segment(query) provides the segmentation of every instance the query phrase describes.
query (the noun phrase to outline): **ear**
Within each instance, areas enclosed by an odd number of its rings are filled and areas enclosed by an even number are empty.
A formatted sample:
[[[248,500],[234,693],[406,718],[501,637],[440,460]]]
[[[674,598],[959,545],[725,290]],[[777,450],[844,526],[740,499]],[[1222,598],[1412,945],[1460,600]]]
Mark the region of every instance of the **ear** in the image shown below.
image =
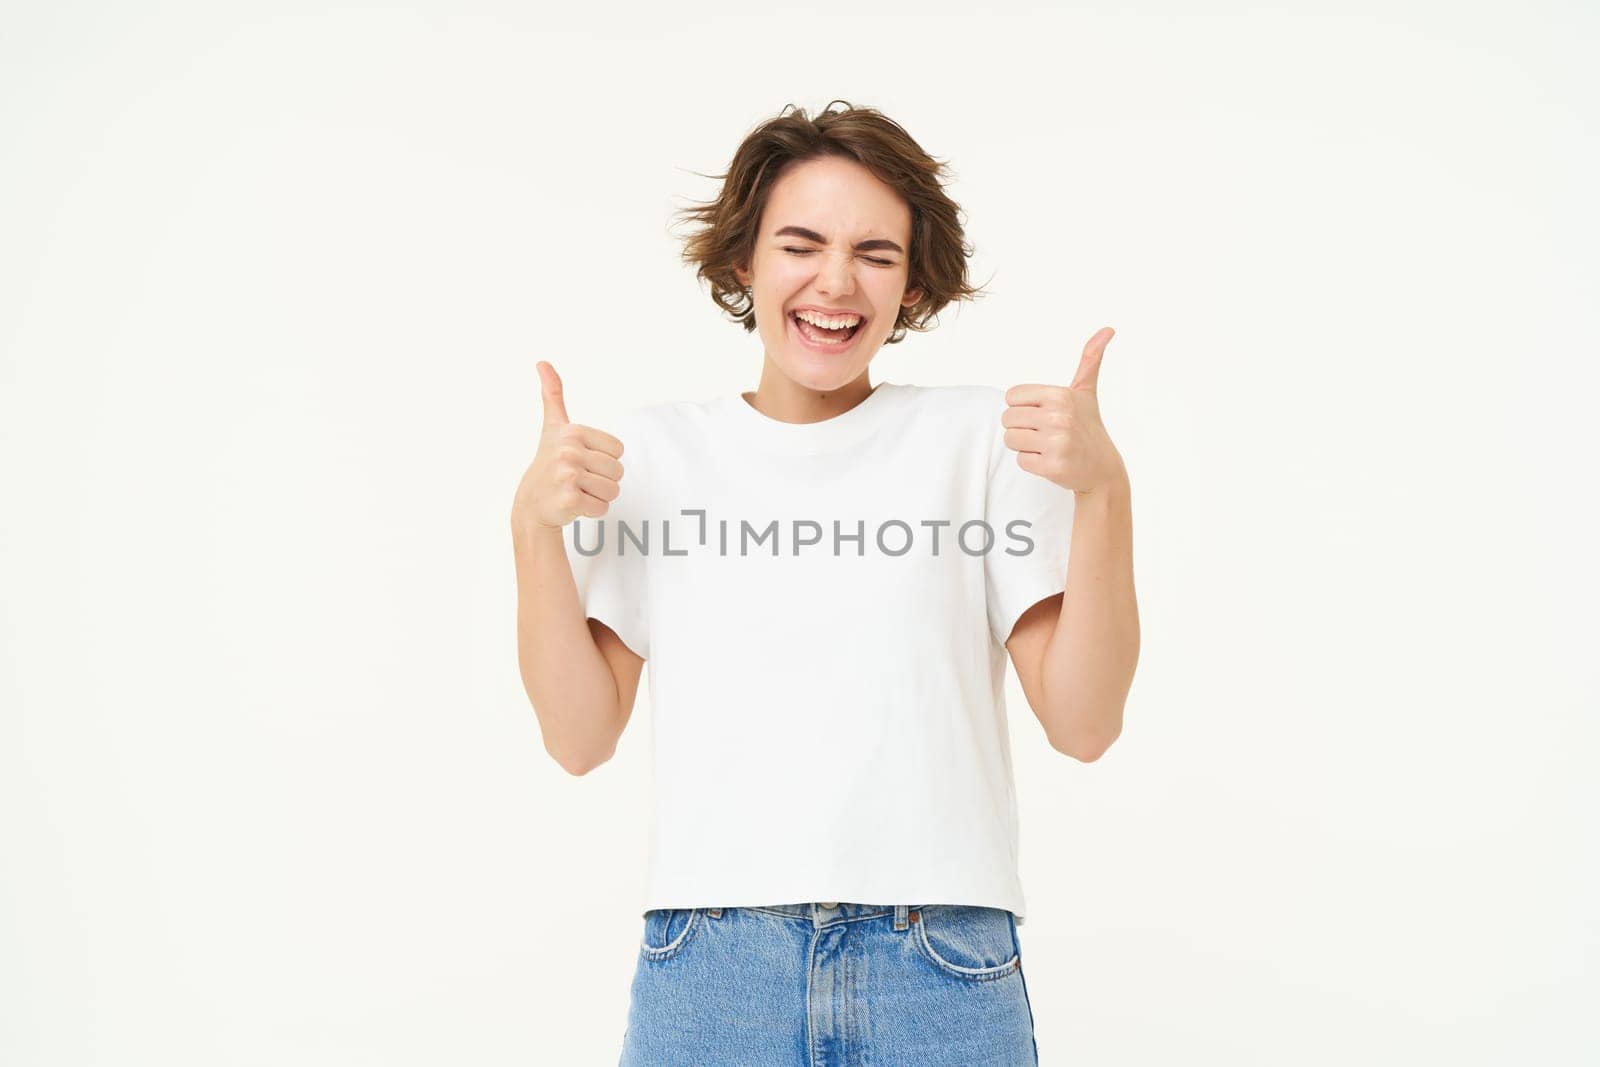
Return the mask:
[[[919,288],[906,290],[901,301],[903,307],[910,307],[921,301],[923,297],[923,291]]]
[[[751,279],[750,272],[744,266],[734,266],[734,273],[740,285],[747,287],[751,286]]]

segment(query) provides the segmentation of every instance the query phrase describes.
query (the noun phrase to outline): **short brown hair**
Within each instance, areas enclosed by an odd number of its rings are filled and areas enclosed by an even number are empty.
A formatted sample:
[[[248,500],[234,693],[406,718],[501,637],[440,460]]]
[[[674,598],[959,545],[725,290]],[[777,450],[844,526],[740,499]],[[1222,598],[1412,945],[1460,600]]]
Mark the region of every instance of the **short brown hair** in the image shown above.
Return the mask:
[[[725,174],[707,176],[723,182],[717,198],[676,212],[679,217],[698,223],[700,228],[683,240],[682,260],[697,267],[697,277],[710,283],[712,299],[749,332],[756,329],[753,299],[734,273],[736,267],[748,267],[753,257],[762,213],[774,183],[793,163],[834,155],[858,162],[902,196],[912,211],[907,289],[922,289],[921,299],[910,307],[899,307],[894,330],[884,343],[898,343],[908,330],[923,332],[935,326],[937,312],[955,300],[974,298],[980,290],[968,284],[967,261],[974,252],[965,240],[960,206],[945,194],[941,180],[948,165],[929,156],[900,125],[877,110],[834,99],[814,119],[793,103],[746,135]]]

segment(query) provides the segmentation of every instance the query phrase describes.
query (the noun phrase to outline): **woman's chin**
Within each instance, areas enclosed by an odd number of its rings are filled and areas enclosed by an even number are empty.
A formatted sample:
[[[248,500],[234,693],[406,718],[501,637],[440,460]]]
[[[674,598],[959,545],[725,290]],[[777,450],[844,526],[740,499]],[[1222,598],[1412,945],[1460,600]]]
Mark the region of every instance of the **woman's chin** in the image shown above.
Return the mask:
[[[790,353],[778,363],[780,370],[797,386],[814,392],[833,393],[859,379],[867,368],[867,363],[853,359],[846,363],[836,360],[820,360],[804,353]]]

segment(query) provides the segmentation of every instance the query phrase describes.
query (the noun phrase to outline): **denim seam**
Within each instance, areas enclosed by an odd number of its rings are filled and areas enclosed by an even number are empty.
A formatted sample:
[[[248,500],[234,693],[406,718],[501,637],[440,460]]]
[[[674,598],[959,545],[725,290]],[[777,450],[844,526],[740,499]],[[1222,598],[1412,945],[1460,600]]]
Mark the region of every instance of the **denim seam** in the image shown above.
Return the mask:
[[[812,993],[815,972],[817,967],[816,951],[821,932],[820,927],[813,930],[807,957],[806,1006],[807,1057],[810,1067],[816,1067],[817,1060],[816,1040],[817,1036],[812,1025]],[[785,915],[786,918],[798,918]]]
[[[857,1033],[856,1010],[858,1005],[857,976],[851,965],[849,944],[844,942],[840,949],[840,961],[845,1002],[845,1019],[842,1051],[847,1062],[859,1044]]]
[[[1018,972],[1021,981],[1024,1001],[1028,1010],[1030,1035],[1033,1045],[1033,1063],[1037,1067],[1039,1060],[1036,1029],[1036,1023],[1026,982],[1024,969],[1020,963],[1020,939],[1014,913],[1009,922],[1014,950],[1019,957]]]

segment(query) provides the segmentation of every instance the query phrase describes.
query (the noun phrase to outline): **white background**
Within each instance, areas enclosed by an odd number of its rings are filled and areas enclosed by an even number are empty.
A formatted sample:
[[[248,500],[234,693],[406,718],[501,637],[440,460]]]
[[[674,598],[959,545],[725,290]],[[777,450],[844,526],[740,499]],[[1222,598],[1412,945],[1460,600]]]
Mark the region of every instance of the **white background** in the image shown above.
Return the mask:
[[[1044,1064],[1575,1064],[1596,1062],[1597,920],[1594,434],[1597,274],[1596,12],[1576,5],[1342,4],[1337,15],[1255,5],[1117,4],[1058,11],[1011,6],[834,4],[777,14],[752,4],[571,8],[444,4],[5,4],[0,39],[0,402],[4,654],[0,688],[0,1061],[13,1065],[615,1064],[639,935],[649,775],[647,691],[613,761],[576,779],[547,757],[516,671],[509,505],[540,426],[536,359],[554,362],[574,420],[600,426],[623,407],[755,388],[760,342],[724,320],[677,256],[671,210],[707,196],[744,133],[792,102],[816,111],[835,97],[883,108],[950,168],[988,295],[876,358],[873,382],[1068,382],[1090,333],[1112,324],[1100,404],[1132,476],[1143,650],[1120,741],[1088,766],[1053,752],[1011,682],[1028,916],[1021,939]]]

